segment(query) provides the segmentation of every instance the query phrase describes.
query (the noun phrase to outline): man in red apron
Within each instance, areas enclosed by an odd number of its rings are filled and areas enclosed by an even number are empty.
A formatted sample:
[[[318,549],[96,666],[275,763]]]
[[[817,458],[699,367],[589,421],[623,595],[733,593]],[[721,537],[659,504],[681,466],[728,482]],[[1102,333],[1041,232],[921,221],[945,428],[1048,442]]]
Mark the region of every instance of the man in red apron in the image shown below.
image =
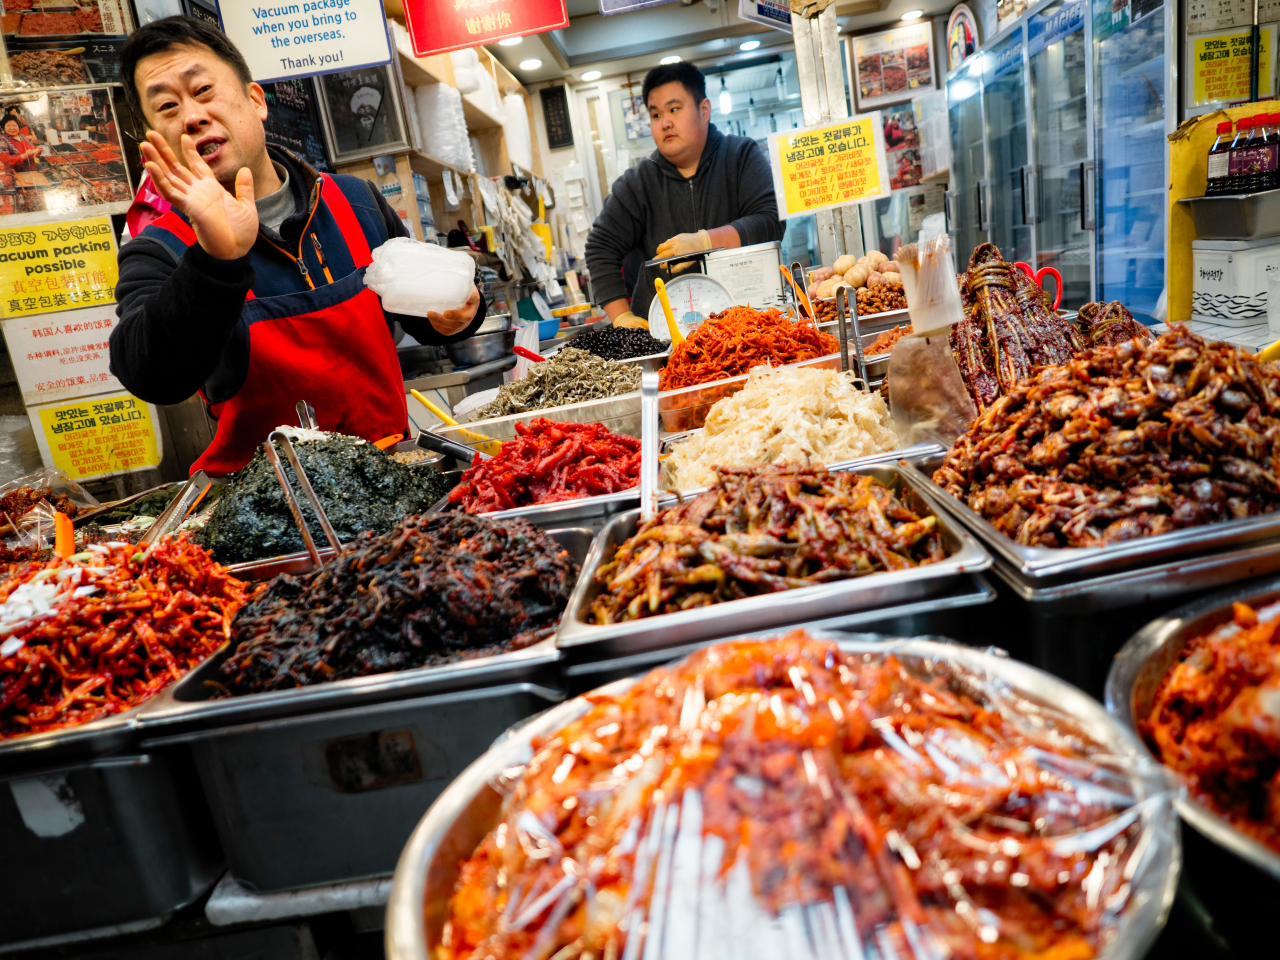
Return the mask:
[[[150,129],[141,150],[155,190],[173,207],[120,250],[117,296],[119,322],[110,339],[111,369],[131,393],[156,404],[177,404],[199,391],[219,425],[212,443],[192,468],[222,475],[241,468],[274,427],[296,421],[295,406],[300,399],[313,404],[321,428],[375,440],[407,431],[407,408],[393,334],[396,322],[422,344],[439,345],[470,337],[484,319],[484,304],[477,289],[463,309],[420,317],[388,314],[362,279],[373,250],[392,237],[408,235],[403,223],[371,184],[359,178],[321,174],[290,152],[266,145],[263,123],[268,110],[263,89],[251,80],[244,59],[221,31],[198,19],[171,17],[148,24],[132,34],[121,52],[125,92]]]

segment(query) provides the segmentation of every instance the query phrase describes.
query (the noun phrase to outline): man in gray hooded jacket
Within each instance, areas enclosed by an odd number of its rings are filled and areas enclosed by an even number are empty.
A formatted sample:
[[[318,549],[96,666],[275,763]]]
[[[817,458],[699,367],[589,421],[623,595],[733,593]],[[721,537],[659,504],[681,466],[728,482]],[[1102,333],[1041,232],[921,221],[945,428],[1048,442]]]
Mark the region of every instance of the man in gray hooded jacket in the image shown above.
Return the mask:
[[[596,297],[615,326],[645,326],[653,291],[653,272],[646,269],[637,283],[629,305],[622,273],[622,261],[632,250],[641,250],[645,260],[675,256],[715,248],[733,248],[783,239],[784,227],[778,218],[772,175],[764,151],[751,138],[723,135],[710,121],[711,108],[704,77],[695,65],[684,61],[655,68],[647,74],[642,90],[658,150],[617,179],[588,237],[586,255]]]

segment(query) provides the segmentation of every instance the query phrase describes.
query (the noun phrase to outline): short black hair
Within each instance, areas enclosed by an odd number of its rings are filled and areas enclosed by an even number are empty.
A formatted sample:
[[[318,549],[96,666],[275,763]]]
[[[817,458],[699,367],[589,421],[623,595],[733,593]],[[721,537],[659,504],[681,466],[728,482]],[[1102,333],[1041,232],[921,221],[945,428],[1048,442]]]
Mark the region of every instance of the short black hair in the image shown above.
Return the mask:
[[[642,86],[642,100],[647,110],[649,94],[655,89],[668,83],[679,82],[692,97],[695,105],[699,106],[707,98],[705,77],[698,67],[687,61],[682,60],[676,63],[659,65],[648,72]]]
[[[11,114],[7,114],[0,121],[0,130],[9,122],[16,122],[21,129],[22,121],[17,115]]]
[[[246,87],[253,81],[248,65],[239,50],[221,30],[204,20],[183,16],[172,16],[148,23],[131,34],[121,50],[121,69],[126,101],[139,118],[145,119],[139,92],[136,87],[135,74],[138,63],[146,57],[179,45],[201,45],[210,49],[217,57],[230,66]]]

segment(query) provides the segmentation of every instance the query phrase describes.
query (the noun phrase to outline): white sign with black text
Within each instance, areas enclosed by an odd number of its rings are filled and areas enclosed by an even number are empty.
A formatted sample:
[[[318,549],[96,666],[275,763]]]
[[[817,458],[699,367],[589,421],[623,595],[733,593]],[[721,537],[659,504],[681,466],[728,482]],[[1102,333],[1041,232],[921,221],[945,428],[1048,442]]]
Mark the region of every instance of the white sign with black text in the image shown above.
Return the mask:
[[[389,63],[392,55],[382,0],[222,0],[219,6],[224,31],[244,55],[254,79],[261,83]]]
[[[791,34],[791,14],[788,0],[739,0],[738,18],[742,20],[759,23]]]

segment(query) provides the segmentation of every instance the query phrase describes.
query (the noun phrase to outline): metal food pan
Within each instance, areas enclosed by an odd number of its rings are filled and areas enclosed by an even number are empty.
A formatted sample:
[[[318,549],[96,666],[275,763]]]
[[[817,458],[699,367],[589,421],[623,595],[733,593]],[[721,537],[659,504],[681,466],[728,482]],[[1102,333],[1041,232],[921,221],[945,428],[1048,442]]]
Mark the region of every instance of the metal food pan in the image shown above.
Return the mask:
[[[742,389],[750,373],[733,377],[659,392],[659,411],[661,430],[671,433],[683,432],[702,428],[710,407],[719,400],[732,395]],[[840,370],[841,359],[838,353],[786,365],[778,369],[789,369],[801,367],[812,367]]]
[[[1174,801],[1182,818],[1192,829],[1183,831],[1186,876],[1196,895],[1212,917],[1215,931],[1232,944],[1238,956],[1258,955],[1257,946],[1272,940],[1274,935],[1269,921],[1280,894],[1280,854],[1249,836],[1187,794]],[[1152,622],[1135,634],[1118,654],[1107,677],[1105,699],[1108,713],[1138,740],[1137,720],[1148,715],[1159,684],[1190,640],[1230,620],[1235,601],[1261,607],[1280,600],[1280,580],[1273,578],[1219,592],[1181,607]],[[1156,759],[1143,742],[1142,749]]]
[[[0,952],[30,954],[41,942],[90,932],[157,927],[174,911],[200,898],[223,872],[223,861],[193,768],[179,751],[104,757],[17,773],[10,769],[0,776],[0,842],[7,868],[0,873]]]
[[[192,672],[144,705],[136,722],[143,736],[156,736],[344,708],[470,688],[548,679],[559,657],[553,636],[524,649],[445,664],[340,680],[309,686],[212,700],[213,689],[206,684],[217,679],[221,667],[231,653],[229,643]],[[584,564],[596,534],[583,527],[546,531],[571,554],[578,565]]]
[[[1190,209],[1194,222],[1198,239],[1251,240],[1280,236],[1280,190],[1273,189],[1254,193],[1182,198],[1176,201]]]
[[[950,555],[945,561],[902,571],[882,572],[821,585],[761,595],[690,610],[607,625],[588,624],[586,614],[601,589],[594,579],[595,572],[612,558],[618,546],[633,535],[639,524],[639,510],[618,516],[600,533],[584,566],[557,635],[556,644],[570,660],[607,658],[735,634],[830,618],[900,604],[943,593],[965,576],[989,568],[992,559],[970,534],[941,514],[936,515]],[[907,494],[901,469],[893,464],[862,466],[857,472],[876,477],[902,496]],[[931,513],[926,502],[915,498],[914,506]]]
[[[971,530],[1000,559],[1020,575],[1049,583],[1093,574],[1155,564],[1257,542],[1280,540],[1280,511],[1239,519],[1234,519],[1094,548],[1046,548],[1021,546],[1000,532],[987,521],[933,482],[931,477],[946,457],[943,453],[907,461],[903,468],[912,485],[941,509]]]
[[[564,699],[559,689],[527,682],[469,689],[187,733],[152,744],[186,743],[196,766],[231,875],[239,884],[262,893],[346,882],[390,874],[405,843],[422,814],[460,771],[482,754],[504,729]]]
[[[555,707],[503,738],[468,768],[444,792],[418,824],[398,862],[387,911],[385,954],[388,960],[427,960],[436,956],[461,863],[471,856],[500,816],[503,797],[491,786],[503,771],[530,760],[533,739],[549,736],[585,714],[592,704],[580,696]],[[1001,677],[1014,695],[1073,716],[1087,734],[1119,757],[1133,758],[1138,749],[1131,735],[1107,715],[1102,706],[1070,686],[1027,665],[983,651],[951,644],[915,639],[869,642],[815,632],[817,638],[834,640],[848,654],[892,652],[900,657],[954,661],[979,675]],[[1180,851],[1172,806],[1158,806],[1147,827],[1169,837],[1169,842],[1152,845],[1158,859],[1148,869],[1163,880],[1157,895],[1135,899],[1119,920],[1115,934],[1103,947],[1098,960],[1129,960],[1143,956],[1162,928],[1172,903],[1179,873]],[[1134,777],[1132,785],[1139,799],[1150,795],[1151,780]],[[602,693],[621,694],[635,681],[627,678],[600,689]]]
[[[523,519],[540,528],[547,529],[569,525],[587,528],[596,533],[611,519],[619,513],[631,508],[639,501],[640,493],[638,485],[621,491],[573,500],[534,505],[508,510],[477,514],[491,520],[500,521],[516,519]]]
[[[838,616],[829,619],[794,625],[785,629],[825,630],[891,636],[919,636],[962,637],[970,633],[969,624],[975,617],[983,619],[982,608],[996,599],[996,591],[982,573],[963,577],[959,585],[939,595],[891,607]],[[569,695],[579,695],[603,684],[639,673],[679,658],[718,640],[712,639],[691,644],[623,656],[607,660],[597,660],[566,664],[563,670]],[[778,635],[779,628],[766,631],[767,636]]]
[[[859,327],[864,333],[869,330],[877,334],[900,324],[910,324],[911,320],[908,307],[896,310],[858,316]],[[837,336],[835,329],[838,324],[838,319],[820,321],[817,325],[819,329]],[[851,321],[847,316],[846,322],[851,332],[852,328]],[[823,302],[834,302],[834,298],[826,298]]]

